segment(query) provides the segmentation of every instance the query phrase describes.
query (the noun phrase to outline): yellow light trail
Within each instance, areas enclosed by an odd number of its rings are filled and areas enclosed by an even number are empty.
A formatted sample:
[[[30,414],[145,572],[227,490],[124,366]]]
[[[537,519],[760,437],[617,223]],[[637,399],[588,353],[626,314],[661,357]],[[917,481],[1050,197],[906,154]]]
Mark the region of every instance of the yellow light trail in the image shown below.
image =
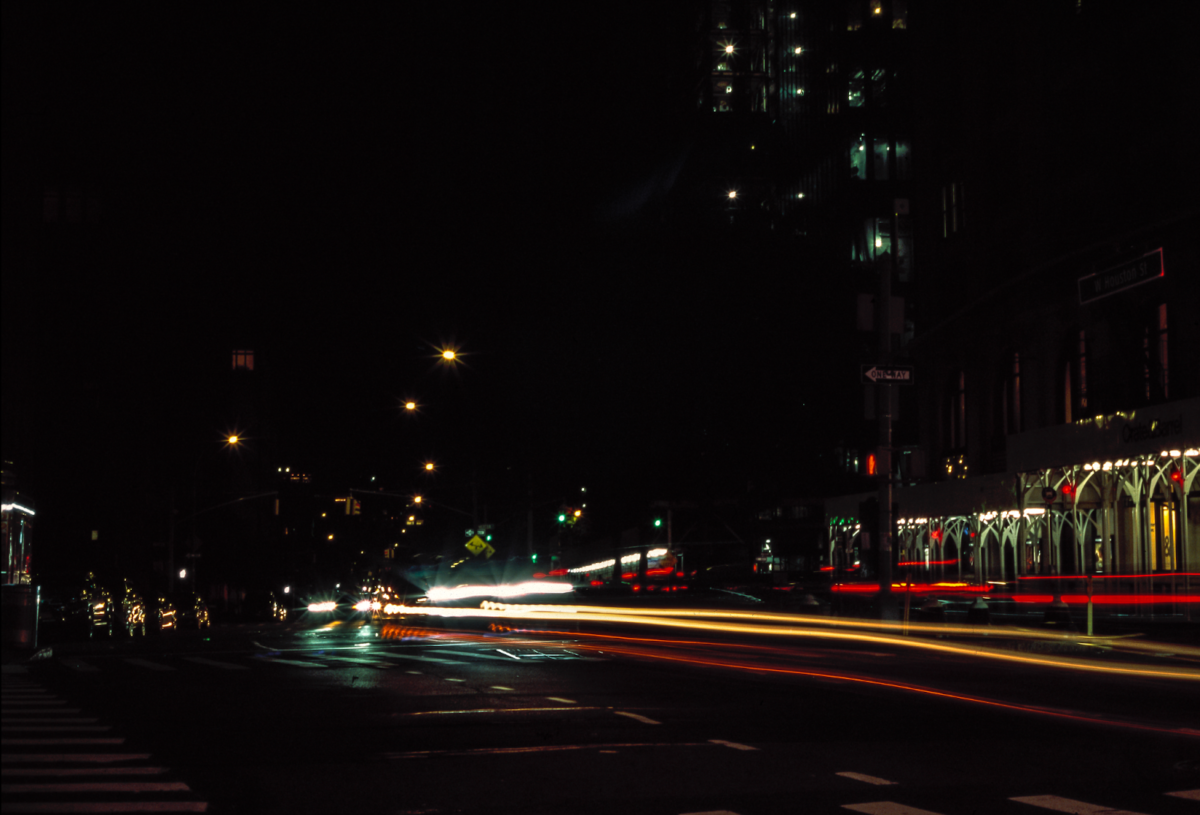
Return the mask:
[[[585,622],[615,622],[700,631],[805,638],[867,643],[1003,661],[1033,666],[1076,670],[1115,675],[1200,681],[1200,670],[1181,667],[1165,669],[1142,665],[1103,665],[1067,657],[1038,657],[975,645],[961,645],[901,636],[802,627],[716,622],[694,619],[673,619],[660,612],[658,617],[634,613],[629,609],[621,609],[617,614],[608,609],[567,606],[568,612],[560,612],[556,606],[528,607],[486,602],[478,609],[425,607],[406,609],[405,612],[448,617],[480,617],[550,621]],[[759,619],[797,620],[785,615],[745,615],[734,612],[714,612],[716,616],[753,616]],[[684,612],[697,616],[710,616],[706,611]],[[948,628],[933,628],[930,632],[945,633]]]

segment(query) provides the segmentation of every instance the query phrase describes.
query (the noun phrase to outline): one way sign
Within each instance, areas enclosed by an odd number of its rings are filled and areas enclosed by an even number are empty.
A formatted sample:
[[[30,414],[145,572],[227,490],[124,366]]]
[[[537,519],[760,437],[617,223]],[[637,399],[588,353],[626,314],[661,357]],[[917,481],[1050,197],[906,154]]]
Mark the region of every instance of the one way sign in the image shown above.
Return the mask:
[[[907,366],[893,366],[861,365],[862,381],[877,384],[912,384],[912,368]]]

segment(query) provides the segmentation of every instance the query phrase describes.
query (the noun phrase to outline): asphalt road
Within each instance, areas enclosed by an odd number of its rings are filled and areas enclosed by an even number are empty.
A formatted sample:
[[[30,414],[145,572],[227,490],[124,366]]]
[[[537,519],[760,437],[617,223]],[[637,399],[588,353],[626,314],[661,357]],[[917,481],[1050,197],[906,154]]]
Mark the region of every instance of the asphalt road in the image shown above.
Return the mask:
[[[446,631],[425,619],[392,624],[260,625],[55,650],[48,658],[4,666],[3,812],[63,811],[182,811],[269,813],[822,813],[866,812],[874,815],[1072,812],[1197,813],[1200,790],[1200,683],[1193,679],[1108,673],[863,642],[719,638],[629,628],[599,632]]]

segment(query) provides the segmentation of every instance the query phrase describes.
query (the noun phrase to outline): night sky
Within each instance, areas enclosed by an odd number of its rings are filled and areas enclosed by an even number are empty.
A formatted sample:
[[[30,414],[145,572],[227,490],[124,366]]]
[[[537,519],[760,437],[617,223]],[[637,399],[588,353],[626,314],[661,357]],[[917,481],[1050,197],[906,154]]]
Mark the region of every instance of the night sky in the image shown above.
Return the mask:
[[[423,457],[438,459],[444,494],[460,501],[471,469],[497,514],[520,509],[520,483],[532,484],[539,500],[591,486],[601,534],[636,523],[651,499],[738,496],[753,488],[810,491],[847,412],[860,404],[855,368],[835,332],[852,321],[852,302],[829,302],[818,273],[779,236],[730,237],[699,228],[659,226],[661,215],[687,173],[702,175],[687,78],[692,21],[688,4],[633,3],[573,8],[460,7],[437,14],[402,5],[256,7],[218,16],[200,8],[4,5],[5,207],[36,207],[55,167],[80,167],[133,215],[112,219],[116,248],[94,267],[55,275],[35,266],[38,220],[7,215],[3,288],[5,454],[39,509],[42,546],[138,510],[138,495],[176,451],[212,430],[189,404],[228,366],[232,347],[253,348],[271,384],[271,417],[280,463],[310,470],[329,491],[376,482],[404,490]],[[447,343],[462,352],[462,363],[448,372],[433,357]],[[398,404],[411,396],[423,406],[418,416],[403,416]]]

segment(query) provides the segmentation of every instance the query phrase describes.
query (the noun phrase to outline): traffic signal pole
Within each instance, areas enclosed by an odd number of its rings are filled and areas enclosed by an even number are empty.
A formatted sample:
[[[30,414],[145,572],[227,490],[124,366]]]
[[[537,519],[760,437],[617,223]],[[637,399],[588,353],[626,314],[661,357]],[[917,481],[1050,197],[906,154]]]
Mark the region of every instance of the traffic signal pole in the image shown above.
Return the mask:
[[[892,620],[898,617],[897,605],[892,593],[892,429],[892,384],[876,385],[879,422],[879,439],[878,472],[881,477],[879,488],[878,566],[879,570],[879,612],[882,619]],[[879,260],[879,293],[874,315],[878,335],[880,364],[887,365],[892,362],[891,289],[892,264],[888,254]]]

